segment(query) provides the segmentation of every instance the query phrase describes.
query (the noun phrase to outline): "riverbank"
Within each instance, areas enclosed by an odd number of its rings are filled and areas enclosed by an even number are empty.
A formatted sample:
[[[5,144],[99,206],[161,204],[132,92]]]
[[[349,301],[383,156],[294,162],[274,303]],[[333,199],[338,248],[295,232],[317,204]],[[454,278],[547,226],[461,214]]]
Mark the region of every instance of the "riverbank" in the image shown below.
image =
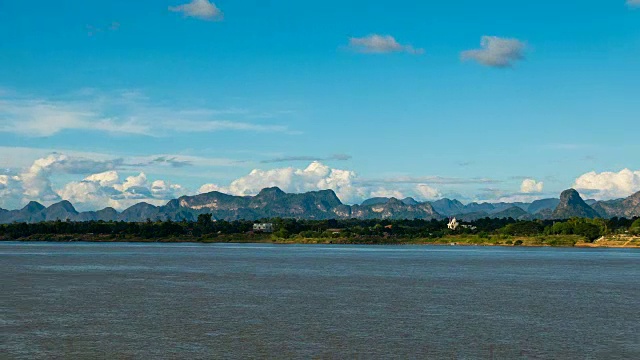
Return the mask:
[[[16,239],[0,238],[0,241],[45,242],[109,242],[164,243],[263,243],[286,244],[331,244],[360,245],[436,245],[459,246],[498,246],[511,247],[515,246],[534,247],[572,247],[595,248],[640,248],[640,237],[635,236],[617,235],[603,237],[591,243],[585,241],[583,237],[572,235],[529,236],[491,236],[469,235],[451,235],[439,238],[368,237],[348,238],[341,237],[325,238],[314,238],[294,237],[286,239],[278,238],[268,234],[245,234],[219,235],[212,237],[199,237],[187,236],[152,238],[146,238],[131,236],[98,235],[90,234],[49,234],[47,235],[35,235]]]

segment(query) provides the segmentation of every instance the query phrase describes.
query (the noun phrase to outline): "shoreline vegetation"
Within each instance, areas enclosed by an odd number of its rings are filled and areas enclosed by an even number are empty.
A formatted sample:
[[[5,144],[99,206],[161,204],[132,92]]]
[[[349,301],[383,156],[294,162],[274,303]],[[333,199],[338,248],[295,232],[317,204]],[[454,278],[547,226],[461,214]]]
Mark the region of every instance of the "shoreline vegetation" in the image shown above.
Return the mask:
[[[137,236],[129,236],[119,237],[101,234],[48,234],[44,235],[34,235],[14,239],[3,237],[0,241],[31,242],[77,242],[100,243],[177,243],[210,244],[230,243],[241,244],[270,244],[293,245],[297,244],[320,245],[394,245],[469,246],[534,247],[569,247],[592,248],[635,248],[640,249],[640,236],[624,235],[616,235],[604,236],[590,243],[578,235],[522,236],[505,236],[483,237],[476,235],[449,235],[439,238],[395,238],[373,237],[356,239],[339,237],[325,238],[312,238],[296,237],[284,239],[267,234],[247,234],[221,235],[213,237],[203,236],[199,237],[187,236],[176,236],[153,238],[145,238]]]
[[[640,248],[640,219],[613,218],[608,220],[577,218],[566,220],[543,220],[529,221],[487,218],[465,223],[443,220],[304,220],[276,218],[259,221],[215,221],[209,213],[198,216],[198,221],[174,221],[118,222],[91,221],[81,222],[60,221],[32,223],[17,223],[0,225],[0,241],[45,242],[126,242],[149,243],[245,243],[386,245],[496,246],[612,248]],[[259,231],[265,225],[269,232]]]

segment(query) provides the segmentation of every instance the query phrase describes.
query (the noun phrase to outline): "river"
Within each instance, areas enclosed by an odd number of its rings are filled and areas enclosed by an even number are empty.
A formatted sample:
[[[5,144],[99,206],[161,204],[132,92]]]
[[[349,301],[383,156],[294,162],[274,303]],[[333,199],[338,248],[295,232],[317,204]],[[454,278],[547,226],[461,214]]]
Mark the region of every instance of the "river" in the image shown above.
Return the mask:
[[[299,245],[26,243],[0,242],[0,357],[9,359],[60,358],[148,359],[181,358],[366,358],[523,359],[618,359],[640,358],[640,250],[627,249],[522,248],[429,246],[363,246]]]

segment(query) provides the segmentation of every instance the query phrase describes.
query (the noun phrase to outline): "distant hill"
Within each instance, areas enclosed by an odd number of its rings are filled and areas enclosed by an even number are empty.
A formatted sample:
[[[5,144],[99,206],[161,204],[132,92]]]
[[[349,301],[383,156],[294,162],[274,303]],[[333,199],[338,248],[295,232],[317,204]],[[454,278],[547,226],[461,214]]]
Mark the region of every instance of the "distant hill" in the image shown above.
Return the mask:
[[[594,202],[592,207],[582,200],[578,192],[572,189],[563,192],[560,199],[545,199],[527,203],[472,203],[465,205],[456,200],[446,199],[421,203],[412,198],[401,199],[391,198],[376,198],[368,200],[359,205],[344,205],[332,190],[317,191],[298,194],[289,194],[276,187],[264,189],[255,196],[235,196],[217,192],[213,192],[192,196],[185,196],[169,201],[165,206],[155,206],[144,202],[134,205],[120,213],[110,207],[98,211],[78,212],[70,202],[64,201],[46,207],[36,202],[31,202],[21,209],[11,211],[0,208],[0,223],[55,221],[115,221],[138,222],[152,220],[195,221],[200,214],[209,213],[217,220],[256,220],[276,217],[319,220],[356,218],[361,219],[441,219],[447,217],[456,217],[461,220],[469,221],[487,217],[498,218],[530,219],[561,219],[573,217],[602,218],[640,216],[640,192],[625,199]]]
[[[574,217],[589,218],[596,218],[600,215],[582,199],[577,191],[573,189],[570,189],[563,192],[560,197],[560,202],[552,214],[553,219],[566,219]]]
[[[517,206],[514,206],[499,212],[492,214],[491,217],[496,218],[509,218],[518,219],[527,218],[529,217],[529,213],[521,208]]]
[[[638,192],[625,199],[620,199],[596,202],[592,207],[597,211],[599,215],[606,218],[617,217],[625,217],[627,218],[640,217],[640,192]]]
[[[539,213],[544,210],[553,210],[557,207],[560,202],[560,199],[551,198],[553,199],[543,199],[534,201],[527,207],[527,212],[531,214],[535,214]]]
[[[435,201],[431,202],[432,207],[438,212],[443,215],[447,216],[464,213],[465,206],[461,202],[457,200],[453,200],[445,198]]]
[[[389,201],[383,204],[376,204],[364,206],[362,205],[356,205],[351,207],[351,211],[348,217],[362,219],[441,219],[444,217],[434,210],[431,204],[427,203],[419,203],[416,205],[408,205],[401,200],[391,198]]]
[[[63,201],[50,206],[45,212],[41,212],[43,220],[47,221],[64,220],[62,221],[71,220],[77,220],[79,213],[69,201]]]

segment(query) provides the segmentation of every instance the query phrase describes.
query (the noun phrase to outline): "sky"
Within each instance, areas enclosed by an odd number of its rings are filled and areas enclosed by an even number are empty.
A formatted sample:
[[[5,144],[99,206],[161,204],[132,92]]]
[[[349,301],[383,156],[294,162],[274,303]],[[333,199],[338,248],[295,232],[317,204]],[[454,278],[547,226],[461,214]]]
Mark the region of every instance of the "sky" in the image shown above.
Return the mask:
[[[422,201],[446,197],[464,201],[525,201],[558,196],[561,191],[574,186],[585,198],[606,199],[624,197],[640,190],[640,1],[632,0],[446,1],[324,1],[320,3],[288,0],[114,0],[0,1],[0,208],[14,209],[36,200],[46,205],[70,199],[79,209],[124,208],[141,201],[159,205],[175,197],[213,191],[250,196],[271,185],[292,193],[333,188],[344,203],[356,203],[373,196],[413,197]]]

